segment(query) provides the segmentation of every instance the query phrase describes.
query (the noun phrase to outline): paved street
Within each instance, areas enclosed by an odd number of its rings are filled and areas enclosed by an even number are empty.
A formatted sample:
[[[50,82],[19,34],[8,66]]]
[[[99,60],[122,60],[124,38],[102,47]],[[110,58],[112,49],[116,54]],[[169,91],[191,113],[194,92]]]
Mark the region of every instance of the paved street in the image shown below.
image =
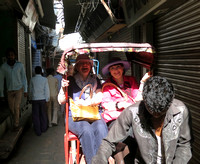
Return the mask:
[[[15,149],[11,155],[8,160],[0,161],[1,164],[63,164],[65,163],[64,152],[64,144],[63,137],[65,132],[64,121],[63,117],[59,114],[59,121],[58,126],[54,126],[50,128],[44,133],[43,132],[41,136],[36,136],[34,132],[32,127],[30,127],[25,130],[24,129],[23,135],[18,142],[18,143]]]

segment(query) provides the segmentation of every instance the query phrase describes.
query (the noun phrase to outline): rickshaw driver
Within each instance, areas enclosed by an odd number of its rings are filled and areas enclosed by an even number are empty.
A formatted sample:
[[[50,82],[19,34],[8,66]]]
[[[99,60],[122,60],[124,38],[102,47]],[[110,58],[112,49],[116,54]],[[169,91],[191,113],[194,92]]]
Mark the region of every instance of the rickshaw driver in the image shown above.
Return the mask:
[[[139,148],[135,158],[134,163],[166,163],[187,164],[192,157],[191,146],[191,137],[189,119],[189,112],[187,108],[183,102],[174,98],[175,95],[173,86],[166,78],[158,76],[153,76],[146,81],[144,85],[142,96],[143,96],[143,101],[137,103],[132,105],[125,109],[117,119],[109,131],[107,137],[103,140],[101,145],[96,156],[94,156],[92,160],[92,164],[106,164],[110,156],[116,149],[116,144],[126,138],[130,129],[132,129],[134,135]]]

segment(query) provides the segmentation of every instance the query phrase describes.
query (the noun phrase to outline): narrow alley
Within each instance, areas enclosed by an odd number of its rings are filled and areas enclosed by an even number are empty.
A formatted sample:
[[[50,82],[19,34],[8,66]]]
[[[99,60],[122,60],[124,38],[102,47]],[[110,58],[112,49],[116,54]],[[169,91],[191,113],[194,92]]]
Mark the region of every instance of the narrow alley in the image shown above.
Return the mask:
[[[34,127],[29,127],[25,129],[24,130],[24,134],[19,140],[14,150],[7,160],[0,161],[1,164],[63,164],[65,163],[64,150],[64,142],[63,138],[65,131],[64,123],[64,119],[62,115],[60,113],[59,115],[60,120],[59,118],[58,126],[54,126],[50,128],[44,133],[40,136],[35,135],[33,128]]]
[[[0,112],[0,164],[72,164],[79,163],[75,160],[80,158],[80,164],[89,163],[95,155],[98,145],[107,134],[107,129],[97,128],[91,128],[99,132],[90,138],[82,134],[89,131],[88,128],[83,128],[82,123],[78,129],[72,120],[70,103],[68,97],[77,101],[84,86],[91,83],[95,101],[86,101],[88,105],[101,103],[101,109],[108,118],[104,118],[109,130],[114,121],[128,105],[135,103],[136,93],[140,93],[141,102],[139,106],[146,110],[138,111],[138,115],[133,120],[137,121],[142,120],[137,134],[146,137],[144,141],[140,136],[138,140],[142,146],[134,149],[138,151],[136,161],[149,163],[155,161],[162,163],[173,163],[166,160],[171,159],[175,161],[182,157],[183,163],[192,164],[200,164],[200,81],[200,0],[77,0],[0,0]],[[186,117],[182,118],[184,110],[180,106],[176,112],[170,113],[169,118],[166,113],[159,110],[162,114],[161,120],[153,116],[144,102],[142,88],[145,84],[143,77],[148,71],[150,76],[158,76],[166,78],[173,86],[175,93],[172,97],[181,101],[187,107]],[[58,82],[64,79],[69,81],[68,88],[63,90],[63,103],[68,105],[66,117],[66,128],[64,117],[60,112],[58,123],[51,118],[50,107],[47,114],[42,110],[50,127],[45,133],[38,132],[38,137],[33,128],[33,122],[39,125],[44,120],[36,121],[40,117],[34,114],[39,110],[32,110],[33,101],[52,102],[50,98],[56,101],[58,93],[44,97],[39,94],[45,89],[48,93],[47,80],[49,89],[59,90],[64,87],[50,84],[57,82],[52,76],[45,80],[49,75],[54,76],[52,69],[58,78]],[[104,82],[113,83],[118,85],[114,91],[109,87],[105,92],[103,88]],[[111,66],[122,74],[115,78],[110,71]],[[140,155],[146,142],[152,148],[144,149],[149,152]],[[120,91],[118,95],[118,88],[123,89],[129,96],[121,97]],[[33,78],[39,75],[37,86],[33,87]],[[113,58],[118,58],[122,61],[111,65]],[[76,133],[72,140],[67,133],[72,131]],[[80,146],[73,139],[77,139],[76,134],[81,142]],[[34,97],[32,88],[38,89]],[[92,92],[82,93],[84,98]],[[124,107],[126,97],[131,98]],[[139,113],[143,113],[148,116],[147,120]],[[145,141],[150,134],[152,141]],[[112,110],[115,115],[104,112]],[[137,45],[152,45],[143,48]],[[41,67],[38,74],[35,67]],[[64,150],[64,135],[66,131],[65,146]],[[99,150],[104,154],[105,147]],[[84,54],[88,57],[82,57],[83,63],[80,56]],[[94,164],[102,163],[102,157],[99,161]],[[192,153],[186,153],[186,147]],[[80,148],[80,152],[76,151],[75,147]],[[85,105],[84,101],[80,100],[81,104]],[[164,127],[169,133],[164,133]],[[40,81],[46,82],[44,86]],[[63,71],[58,71],[59,66]],[[31,119],[32,114],[36,119]],[[188,162],[184,159],[188,156]],[[173,116],[177,118],[170,120]],[[52,111],[56,111],[54,106]],[[39,131],[44,128],[39,127]],[[93,141],[98,138],[98,142]],[[108,46],[103,48],[104,44]],[[184,133],[179,135],[180,131]],[[100,133],[99,137],[95,136]],[[120,130],[116,128],[120,134]],[[117,134],[109,131],[112,134]]]

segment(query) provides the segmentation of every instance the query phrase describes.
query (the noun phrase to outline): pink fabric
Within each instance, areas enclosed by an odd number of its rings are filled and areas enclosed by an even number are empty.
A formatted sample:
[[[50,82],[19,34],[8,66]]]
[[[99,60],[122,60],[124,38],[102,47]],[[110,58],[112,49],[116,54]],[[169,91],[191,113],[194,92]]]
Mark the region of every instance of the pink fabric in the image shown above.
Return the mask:
[[[117,90],[112,86],[106,86],[103,91],[103,96],[102,105],[105,110],[103,114],[102,112],[102,116],[106,122],[108,122],[117,119],[119,115],[120,115],[122,111],[117,111],[116,107],[114,110],[105,109],[104,103],[105,104],[106,103],[112,102],[116,102],[125,101],[120,92]],[[124,76],[124,82],[129,82],[129,83],[131,87],[124,90],[124,88],[120,88],[129,96],[129,98],[127,102],[132,103],[134,103],[130,97],[135,98],[137,96],[138,90],[138,85],[134,77],[126,76]],[[108,79],[105,83],[111,82],[111,79]]]

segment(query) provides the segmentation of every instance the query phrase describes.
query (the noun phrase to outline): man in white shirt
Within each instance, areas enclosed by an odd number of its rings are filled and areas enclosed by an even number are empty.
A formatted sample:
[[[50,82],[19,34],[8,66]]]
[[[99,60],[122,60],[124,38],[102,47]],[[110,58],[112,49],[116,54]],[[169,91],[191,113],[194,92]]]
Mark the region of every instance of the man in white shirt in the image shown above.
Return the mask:
[[[48,126],[47,112],[46,108],[46,104],[49,100],[50,98],[50,94],[48,82],[47,78],[46,78],[41,75],[42,71],[42,69],[40,66],[36,66],[35,69],[35,76],[31,78],[30,83],[29,91],[30,99],[32,103],[32,116],[33,124],[36,135],[40,136],[41,134],[47,130]]]

